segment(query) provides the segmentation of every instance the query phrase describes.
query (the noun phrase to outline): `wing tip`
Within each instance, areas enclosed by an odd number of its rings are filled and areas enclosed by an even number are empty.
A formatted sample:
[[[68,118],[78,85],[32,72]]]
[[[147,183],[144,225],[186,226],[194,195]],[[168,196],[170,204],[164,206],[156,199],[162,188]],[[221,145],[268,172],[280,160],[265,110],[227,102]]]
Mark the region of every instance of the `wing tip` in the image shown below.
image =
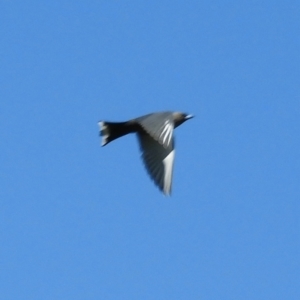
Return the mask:
[[[164,190],[162,191],[165,197],[171,197],[172,196],[171,191],[171,190],[166,191]]]

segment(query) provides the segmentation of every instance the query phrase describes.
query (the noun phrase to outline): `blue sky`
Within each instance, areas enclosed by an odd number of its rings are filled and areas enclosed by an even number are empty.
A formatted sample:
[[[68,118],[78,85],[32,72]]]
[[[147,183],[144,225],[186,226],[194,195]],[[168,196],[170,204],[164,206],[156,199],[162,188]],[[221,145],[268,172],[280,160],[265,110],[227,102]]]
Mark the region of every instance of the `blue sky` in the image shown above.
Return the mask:
[[[1,141],[0,172],[0,286],[2,299],[257,299],[300,299],[300,189],[299,185],[300,173],[300,74],[299,1],[161,1],[0,1],[0,98],[0,137]],[[152,112],[166,110],[176,110],[194,114],[195,118],[176,129],[176,152],[172,198],[164,197],[149,179],[141,161],[136,136],[127,136],[101,148],[97,122],[101,120],[123,121]]]

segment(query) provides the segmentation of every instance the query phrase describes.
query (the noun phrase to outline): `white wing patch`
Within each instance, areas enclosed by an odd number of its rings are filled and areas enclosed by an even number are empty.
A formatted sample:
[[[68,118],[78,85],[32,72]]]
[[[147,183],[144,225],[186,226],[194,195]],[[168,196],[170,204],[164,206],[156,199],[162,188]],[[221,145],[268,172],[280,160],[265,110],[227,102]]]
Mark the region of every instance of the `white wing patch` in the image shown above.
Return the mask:
[[[169,120],[165,121],[162,132],[160,134],[159,139],[165,147],[168,147],[172,138],[173,130],[173,122],[172,124]]]
[[[175,150],[172,150],[168,155],[163,161],[164,167],[164,183],[163,190],[166,195],[170,195],[172,182],[173,169],[173,165],[175,154]]]

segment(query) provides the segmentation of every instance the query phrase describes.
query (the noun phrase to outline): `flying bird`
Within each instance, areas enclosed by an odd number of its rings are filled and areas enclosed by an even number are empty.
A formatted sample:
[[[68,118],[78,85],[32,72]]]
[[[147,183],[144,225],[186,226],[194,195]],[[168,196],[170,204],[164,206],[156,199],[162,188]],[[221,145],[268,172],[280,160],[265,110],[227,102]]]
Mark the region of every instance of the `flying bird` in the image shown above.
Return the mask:
[[[102,136],[102,146],[104,146],[116,139],[130,133],[136,133],[137,135],[144,164],[151,178],[154,182],[165,195],[170,195],[171,191],[175,149],[174,148],[174,138],[173,133],[174,129],[194,116],[179,112],[159,112],[149,114],[124,122],[111,122],[101,121],[98,123],[100,130],[100,136]]]

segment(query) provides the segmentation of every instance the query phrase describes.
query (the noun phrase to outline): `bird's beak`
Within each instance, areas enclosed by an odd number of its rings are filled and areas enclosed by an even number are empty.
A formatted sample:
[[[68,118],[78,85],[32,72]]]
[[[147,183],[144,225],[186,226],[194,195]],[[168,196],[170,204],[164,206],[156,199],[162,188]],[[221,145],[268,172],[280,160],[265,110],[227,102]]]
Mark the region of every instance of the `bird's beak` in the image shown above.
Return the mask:
[[[190,119],[194,117],[194,115],[190,115],[192,114],[188,115],[185,117],[185,121],[186,120]]]

